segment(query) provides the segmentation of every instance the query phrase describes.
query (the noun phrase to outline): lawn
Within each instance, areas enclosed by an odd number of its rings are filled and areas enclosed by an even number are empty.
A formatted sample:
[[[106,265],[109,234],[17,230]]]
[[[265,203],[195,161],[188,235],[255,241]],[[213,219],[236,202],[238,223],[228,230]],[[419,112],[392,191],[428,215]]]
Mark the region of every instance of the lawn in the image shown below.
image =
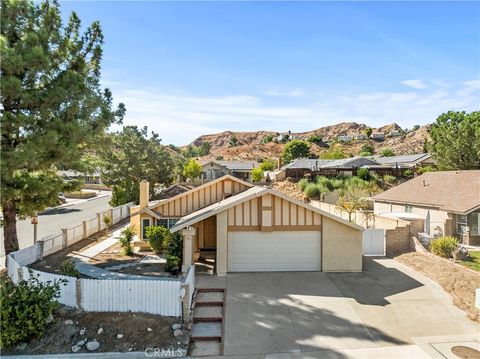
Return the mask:
[[[470,258],[466,260],[461,260],[457,262],[469,268],[480,272],[480,251],[469,251],[469,254]]]

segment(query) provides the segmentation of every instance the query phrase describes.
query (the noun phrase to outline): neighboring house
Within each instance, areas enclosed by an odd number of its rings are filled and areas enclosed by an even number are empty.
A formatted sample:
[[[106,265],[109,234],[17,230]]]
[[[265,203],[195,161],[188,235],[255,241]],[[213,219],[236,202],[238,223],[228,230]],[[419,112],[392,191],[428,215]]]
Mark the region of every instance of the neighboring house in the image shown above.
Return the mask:
[[[373,197],[375,214],[381,215],[388,214],[411,213],[425,219],[425,233],[435,236],[455,236],[467,244],[480,245],[480,170],[472,170],[468,171],[452,171],[428,172],[380,194]]]
[[[252,181],[252,170],[260,166],[259,162],[253,161],[227,160],[210,160],[208,161],[201,161],[200,163],[202,166],[202,173],[200,179],[208,181],[216,179],[228,174],[243,180],[248,181]]]
[[[281,133],[277,135],[276,139],[278,142],[282,142],[287,141],[285,142],[291,141],[299,138],[298,137],[298,136],[291,133],[291,131],[286,132],[282,133]]]
[[[390,130],[389,136],[392,137],[396,137],[401,136],[402,132],[401,134],[401,131],[397,130],[392,130],[391,132]]]
[[[140,185],[140,205],[131,208],[131,223],[141,238],[145,240],[145,227],[152,225],[164,225],[174,232],[180,232],[183,237],[183,270],[185,270],[199,258],[207,254],[216,260],[215,266],[217,275],[224,275],[228,272],[276,271],[310,271],[357,272],[362,270],[362,227],[267,187],[256,186],[229,175],[228,175],[166,200],[148,202],[148,182],[142,181]]]
[[[426,153],[418,154],[405,155],[386,157],[380,155],[368,156],[367,158],[376,162],[379,165],[365,166],[365,167],[372,171],[381,175],[388,174],[399,176],[403,174],[407,170],[415,171],[417,169],[421,167],[428,166],[435,166],[436,162],[435,161],[430,154]]]
[[[90,173],[85,173],[72,170],[59,170],[56,174],[67,180],[77,180],[81,181],[86,184],[102,184],[101,178],[101,174],[99,170],[95,170],[94,172]]]
[[[366,134],[356,134],[355,137],[356,140],[367,140],[368,138]]]
[[[384,133],[376,132],[377,133],[372,133],[371,138],[374,140],[383,140],[385,139],[385,135]]]
[[[352,140],[353,138],[352,136],[344,134],[337,136],[338,141],[344,142],[348,142]]]

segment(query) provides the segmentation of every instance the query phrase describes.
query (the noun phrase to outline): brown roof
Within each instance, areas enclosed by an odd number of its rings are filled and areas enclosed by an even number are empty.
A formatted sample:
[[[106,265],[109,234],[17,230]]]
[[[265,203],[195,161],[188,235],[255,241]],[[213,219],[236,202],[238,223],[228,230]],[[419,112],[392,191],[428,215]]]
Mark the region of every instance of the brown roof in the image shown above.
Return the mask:
[[[480,170],[470,170],[466,171],[455,171],[427,172],[422,175],[384,192],[373,197],[374,201],[402,203],[416,205],[422,205],[434,207],[447,211],[459,213],[467,213],[480,206]]]

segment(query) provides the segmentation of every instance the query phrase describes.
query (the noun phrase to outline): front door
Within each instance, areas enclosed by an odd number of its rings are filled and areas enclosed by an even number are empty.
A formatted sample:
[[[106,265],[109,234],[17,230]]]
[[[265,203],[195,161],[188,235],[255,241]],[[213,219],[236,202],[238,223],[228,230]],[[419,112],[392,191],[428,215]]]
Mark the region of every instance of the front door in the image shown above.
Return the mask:
[[[206,219],[205,218],[204,225],[204,244],[205,248],[216,248],[216,216],[213,216]]]

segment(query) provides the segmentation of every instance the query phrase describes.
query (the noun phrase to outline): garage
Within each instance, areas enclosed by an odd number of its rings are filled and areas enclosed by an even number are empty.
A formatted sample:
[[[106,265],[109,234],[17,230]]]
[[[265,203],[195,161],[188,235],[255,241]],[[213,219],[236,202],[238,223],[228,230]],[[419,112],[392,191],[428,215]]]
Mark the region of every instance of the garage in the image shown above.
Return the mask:
[[[254,272],[277,271],[321,271],[321,236],[319,231],[277,231],[271,232],[253,231],[251,232],[230,232],[228,235],[228,272]]]

